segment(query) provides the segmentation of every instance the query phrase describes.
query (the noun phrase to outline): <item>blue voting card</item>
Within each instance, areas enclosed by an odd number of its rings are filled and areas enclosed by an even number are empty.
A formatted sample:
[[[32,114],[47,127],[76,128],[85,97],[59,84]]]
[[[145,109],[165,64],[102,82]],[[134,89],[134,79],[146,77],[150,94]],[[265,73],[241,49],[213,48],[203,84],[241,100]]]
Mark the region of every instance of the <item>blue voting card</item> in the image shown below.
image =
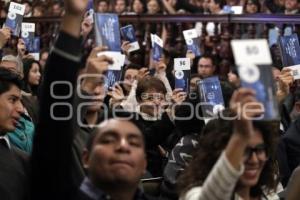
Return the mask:
[[[156,43],[155,43],[153,48],[152,51],[152,56],[153,60],[158,62],[162,57],[163,50],[162,47],[161,47]]]
[[[222,111],[225,107],[221,86],[219,79],[217,76],[212,76],[214,77],[209,77],[198,81],[197,83],[200,96],[200,99],[201,107],[204,119],[210,119],[216,117],[220,111]]]
[[[130,42],[131,43],[138,41],[136,39],[134,27],[132,25],[128,25],[128,26],[123,27],[119,30],[121,30],[121,34],[124,39],[125,40]]]
[[[121,50],[121,42],[120,37],[119,22],[118,15],[114,14],[95,13],[94,16],[95,27],[96,45],[99,46],[106,46],[108,47],[108,51],[113,51],[120,52]]]
[[[94,8],[94,4],[93,0],[89,0],[88,3],[87,10],[85,11],[93,10]]]
[[[23,16],[25,12],[25,5],[20,4],[12,2],[11,2],[9,6],[9,12],[8,12],[6,20],[4,26],[9,27],[12,31],[12,35],[15,36],[19,36],[21,29],[21,25],[23,20]]]
[[[241,81],[242,87],[254,89],[256,93],[256,99],[264,105],[265,112],[256,119],[260,120],[275,120],[279,119],[279,115],[275,92],[275,87],[271,69],[270,65],[264,65],[246,64],[242,64],[238,66],[238,71]]]
[[[108,70],[106,74],[106,78],[105,85],[107,89],[111,89],[114,85],[116,82],[120,81],[121,77],[121,75],[122,71],[120,70]]]
[[[233,14],[233,12],[231,8],[232,7],[228,5],[224,5],[222,10],[224,14]]]
[[[276,27],[269,29],[268,36],[268,42],[270,47],[274,46],[273,45],[278,43],[279,33],[279,29]]]
[[[195,55],[196,56],[201,56],[201,53],[199,45],[200,45],[200,40],[197,33],[196,29],[191,29],[183,31],[183,34],[186,42],[187,48],[188,50],[192,51]]]
[[[190,70],[177,70],[179,71],[175,71],[175,89],[179,88],[183,90],[181,91],[188,93],[189,91],[190,72]]]
[[[194,38],[192,39],[186,40],[187,48],[188,50],[192,51],[195,55],[195,56],[199,57],[197,56],[201,56],[201,52],[199,47],[200,41],[200,39],[198,38]]]
[[[293,34],[289,36],[281,36],[279,39],[279,45],[281,53],[283,66],[291,66],[300,64],[300,49],[299,42],[297,34]]]
[[[162,58],[163,52],[163,41],[160,37],[155,34],[151,34],[152,51],[152,59],[157,62]]]
[[[183,90],[181,91],[188,93],[189,91],[190,73],[190,59],[188,58],[175,58],[174,61],[174,67],[175,85],[175,89],[179,88]]]
[[[129,50],[128,51],[130,52],[135,51],[140,49],[139,44],[136,38],[135,33],[134,27],[132,25],[128,25],[128,26],[123,27],[120,29],[121,33],[122,36],[124,40],[129,41],[131,46]]]
[[[108,66],[108,70],[106,74],[105,85],[107,89],[111,89],[114,84],[120,80],[122,72],[122,68],[125,62],[125,55],[124,55],[119,52],[111,52],[105,51],[107,52],[101,52],[96,55],[98,56],[105,55],[113,59],[113,63]]]

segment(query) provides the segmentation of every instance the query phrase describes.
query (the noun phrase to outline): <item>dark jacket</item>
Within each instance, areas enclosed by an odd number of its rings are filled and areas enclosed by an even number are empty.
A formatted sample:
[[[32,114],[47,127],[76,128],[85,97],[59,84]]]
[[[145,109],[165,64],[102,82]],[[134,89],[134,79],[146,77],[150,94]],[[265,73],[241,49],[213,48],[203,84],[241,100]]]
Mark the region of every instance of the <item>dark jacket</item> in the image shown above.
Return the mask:
[[[142,126],[142,131],[144,135],[146,143],[147,163],[147,169],[151,174],[154,177],[161,177],[163,173],[164,163],[164,162],[166,158],[162,156],[158,149],[158,145],[162,145],[172,133],[174,129],[174,125],[172,121],[168,117],[167,113],[163,113],[162,118],[156,121],[151,121],[147,120],[140,116],[139,117],[138,121]]]
[[[282,177],[284,184],[286,184],[291,174],[296,167],[299,166],[300,162],[300,117],[298,117],[291,125],[284,135],[281,137],[279,145],[279,158],[278,160],[280,169],[280,173]]]
[[[72,169],[72,151],[74,128],[77,106],[73,107],[75,86],[77,81],[77,76],[80,69],[81,57],[81,39],[77,39],[67,34],[61,32],[58,37],[56,42],[50,54],[45,67],[45,74],[40,95],[40,104],[39,121],[33,143],[33,149],[31,161],[32,167],[32,200],[48,200],[64,199],[66,200],[71,199],[71,195],[76,193],[77,187],[73,181],[71,167]],[[51,86],[54,88],[52,92],[50,90]]]
[[[28,155],[21,151],[13,147],[10,149],[1,145],[0,146],[0,195],[1,200],[29,200],[29,174],[30,170],[29,165],[29,159]]]

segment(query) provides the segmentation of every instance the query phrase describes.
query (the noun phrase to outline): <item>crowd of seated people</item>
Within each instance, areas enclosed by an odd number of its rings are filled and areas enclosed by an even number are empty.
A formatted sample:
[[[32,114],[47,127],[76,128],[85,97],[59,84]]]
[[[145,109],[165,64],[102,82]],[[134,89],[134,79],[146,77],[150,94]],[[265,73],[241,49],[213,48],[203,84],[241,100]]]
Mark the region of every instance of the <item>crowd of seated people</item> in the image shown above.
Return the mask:
[[[132,14],[165,14],[188,13],[200,13],[209,14],[214,12],[209,8],[213,6],[212,1],[202,0],[132,0],[94,0],[94,7],[97,12],[106,13],[116,13],[121,15]],[[288,1],[273,0],[261,1],[227,0],[222,3],[221,10],[222,10],[224,6],[243,6],[243,13],[251,14],[258,13],[273,13],[296,14],[298,13],[299,5],[297,0],[286,0]],[[58,17],[64,15],[64,2],[61,0],[17,0],[13,1],[26,5],[25,17],[38,17],[49,16]],[[10,1],[1,1],[1,17],[5,18],[7,14],[7,9]]]
[[[256,97],[256,93],[251,89],[243,87],[238,68],[234,62],[230,48],[222,46],[217,55],[207,38],[207,45],[201,45],[202,56],[197,56],[185,46],[178,48],[176,39],[165,47],[159,60],[154,60],[146,44],[136,53],[129,52],[130,45],[129,41],[122,41],[122,53],[126,57],[122,70],[121,78],[109,89],[106,84],[106,77],[110,65],[114,64],[114,58],[106,54],[107,46],[96,46],[94,42],[93,25],[86,14],[88,0],[46,1],[19,1],[26,5],[25,17],[60,16],[62,21],[56,28],[55,38],[40,51],[39,61],[28,52],[25,43],[21,38],[13,38],[10,28],[4,27],[0,29],[0,199],[7,200],[73,199],[78,200],[149,200],[153,199],[168,200],[240,200],[273,200],[280,199],[295,200],[300,198],[300,178],[299,174],[300,156],[300,89],[299,81],[294,79],[290,69],[284,67],[271,46],[273,62],[270,66],[272,73],[268,75],[273,81],[274,95],[279,113],[279,119],[267,120],[256,119],[265,112],[265,108]],[[242,5],[247,13],[269,12],[274,13],[297,13],[298,2],[291,0],[271,2],[267,1],[262,5],[254,0],[221,2],[217,0],[211,1],[149,0],[117,1],[95,0],[94,5],[95,11],[104,13],[111,12],[121,14],[172,14],[185,12],[198,13],[220,13],[223,3],[231,6]],[[200,104],[201,94],[198,83],[213,77],[219,78],[225,108],[209,121],[203,118],[204,112]],[[190,60],[190,73],[189,86],[186,91],[175,87],[174,58],[186,58]],[[168,41],[167,32],[170,30],[163,26],[161,35],[164,42]],[[7,8],[2,7],[1,18],[6,16]],[[157,26],[143,28],[153,31],[158,30]],[[222,52],[223,47],[228,49],[227,54]]]

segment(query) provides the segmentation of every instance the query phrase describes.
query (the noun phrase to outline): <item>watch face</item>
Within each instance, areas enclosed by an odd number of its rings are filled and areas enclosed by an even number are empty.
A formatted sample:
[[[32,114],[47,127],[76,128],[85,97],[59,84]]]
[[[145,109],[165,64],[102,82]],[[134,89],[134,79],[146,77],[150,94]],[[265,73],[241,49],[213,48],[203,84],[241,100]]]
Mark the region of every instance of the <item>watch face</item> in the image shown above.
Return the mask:
[[[248,83],[254,83],[259,80],[260,76],[260,72],[257,66],[256,65],[252,65],[251,64],[247,65],[244,65],[240,66],[239,70],[239,74],[242,80]]]

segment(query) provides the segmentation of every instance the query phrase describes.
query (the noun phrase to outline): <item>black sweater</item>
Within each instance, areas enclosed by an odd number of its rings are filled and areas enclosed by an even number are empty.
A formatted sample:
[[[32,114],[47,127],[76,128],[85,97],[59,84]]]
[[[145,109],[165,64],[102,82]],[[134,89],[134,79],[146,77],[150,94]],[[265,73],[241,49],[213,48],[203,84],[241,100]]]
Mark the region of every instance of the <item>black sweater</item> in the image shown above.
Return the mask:
[[[75,193],[77,189],[76,185],[72,180],[72,174],[71,170],[73,134],[74,132],[76,112],[76,105],[73,110],[74,95],[73,94],[76,88],[71,88],[76,85],[78,71],[80,70],[81,52],[81,39],[77,39],[61,32],[49,56],[45,69],[45,74],[40,97],[40,104],[39,121],[33,143],[33,149],[31,161],[32,167],[32,200],[42,200],[71,199],[71,195]],[[55,88],[51,91],[50,87]]]

